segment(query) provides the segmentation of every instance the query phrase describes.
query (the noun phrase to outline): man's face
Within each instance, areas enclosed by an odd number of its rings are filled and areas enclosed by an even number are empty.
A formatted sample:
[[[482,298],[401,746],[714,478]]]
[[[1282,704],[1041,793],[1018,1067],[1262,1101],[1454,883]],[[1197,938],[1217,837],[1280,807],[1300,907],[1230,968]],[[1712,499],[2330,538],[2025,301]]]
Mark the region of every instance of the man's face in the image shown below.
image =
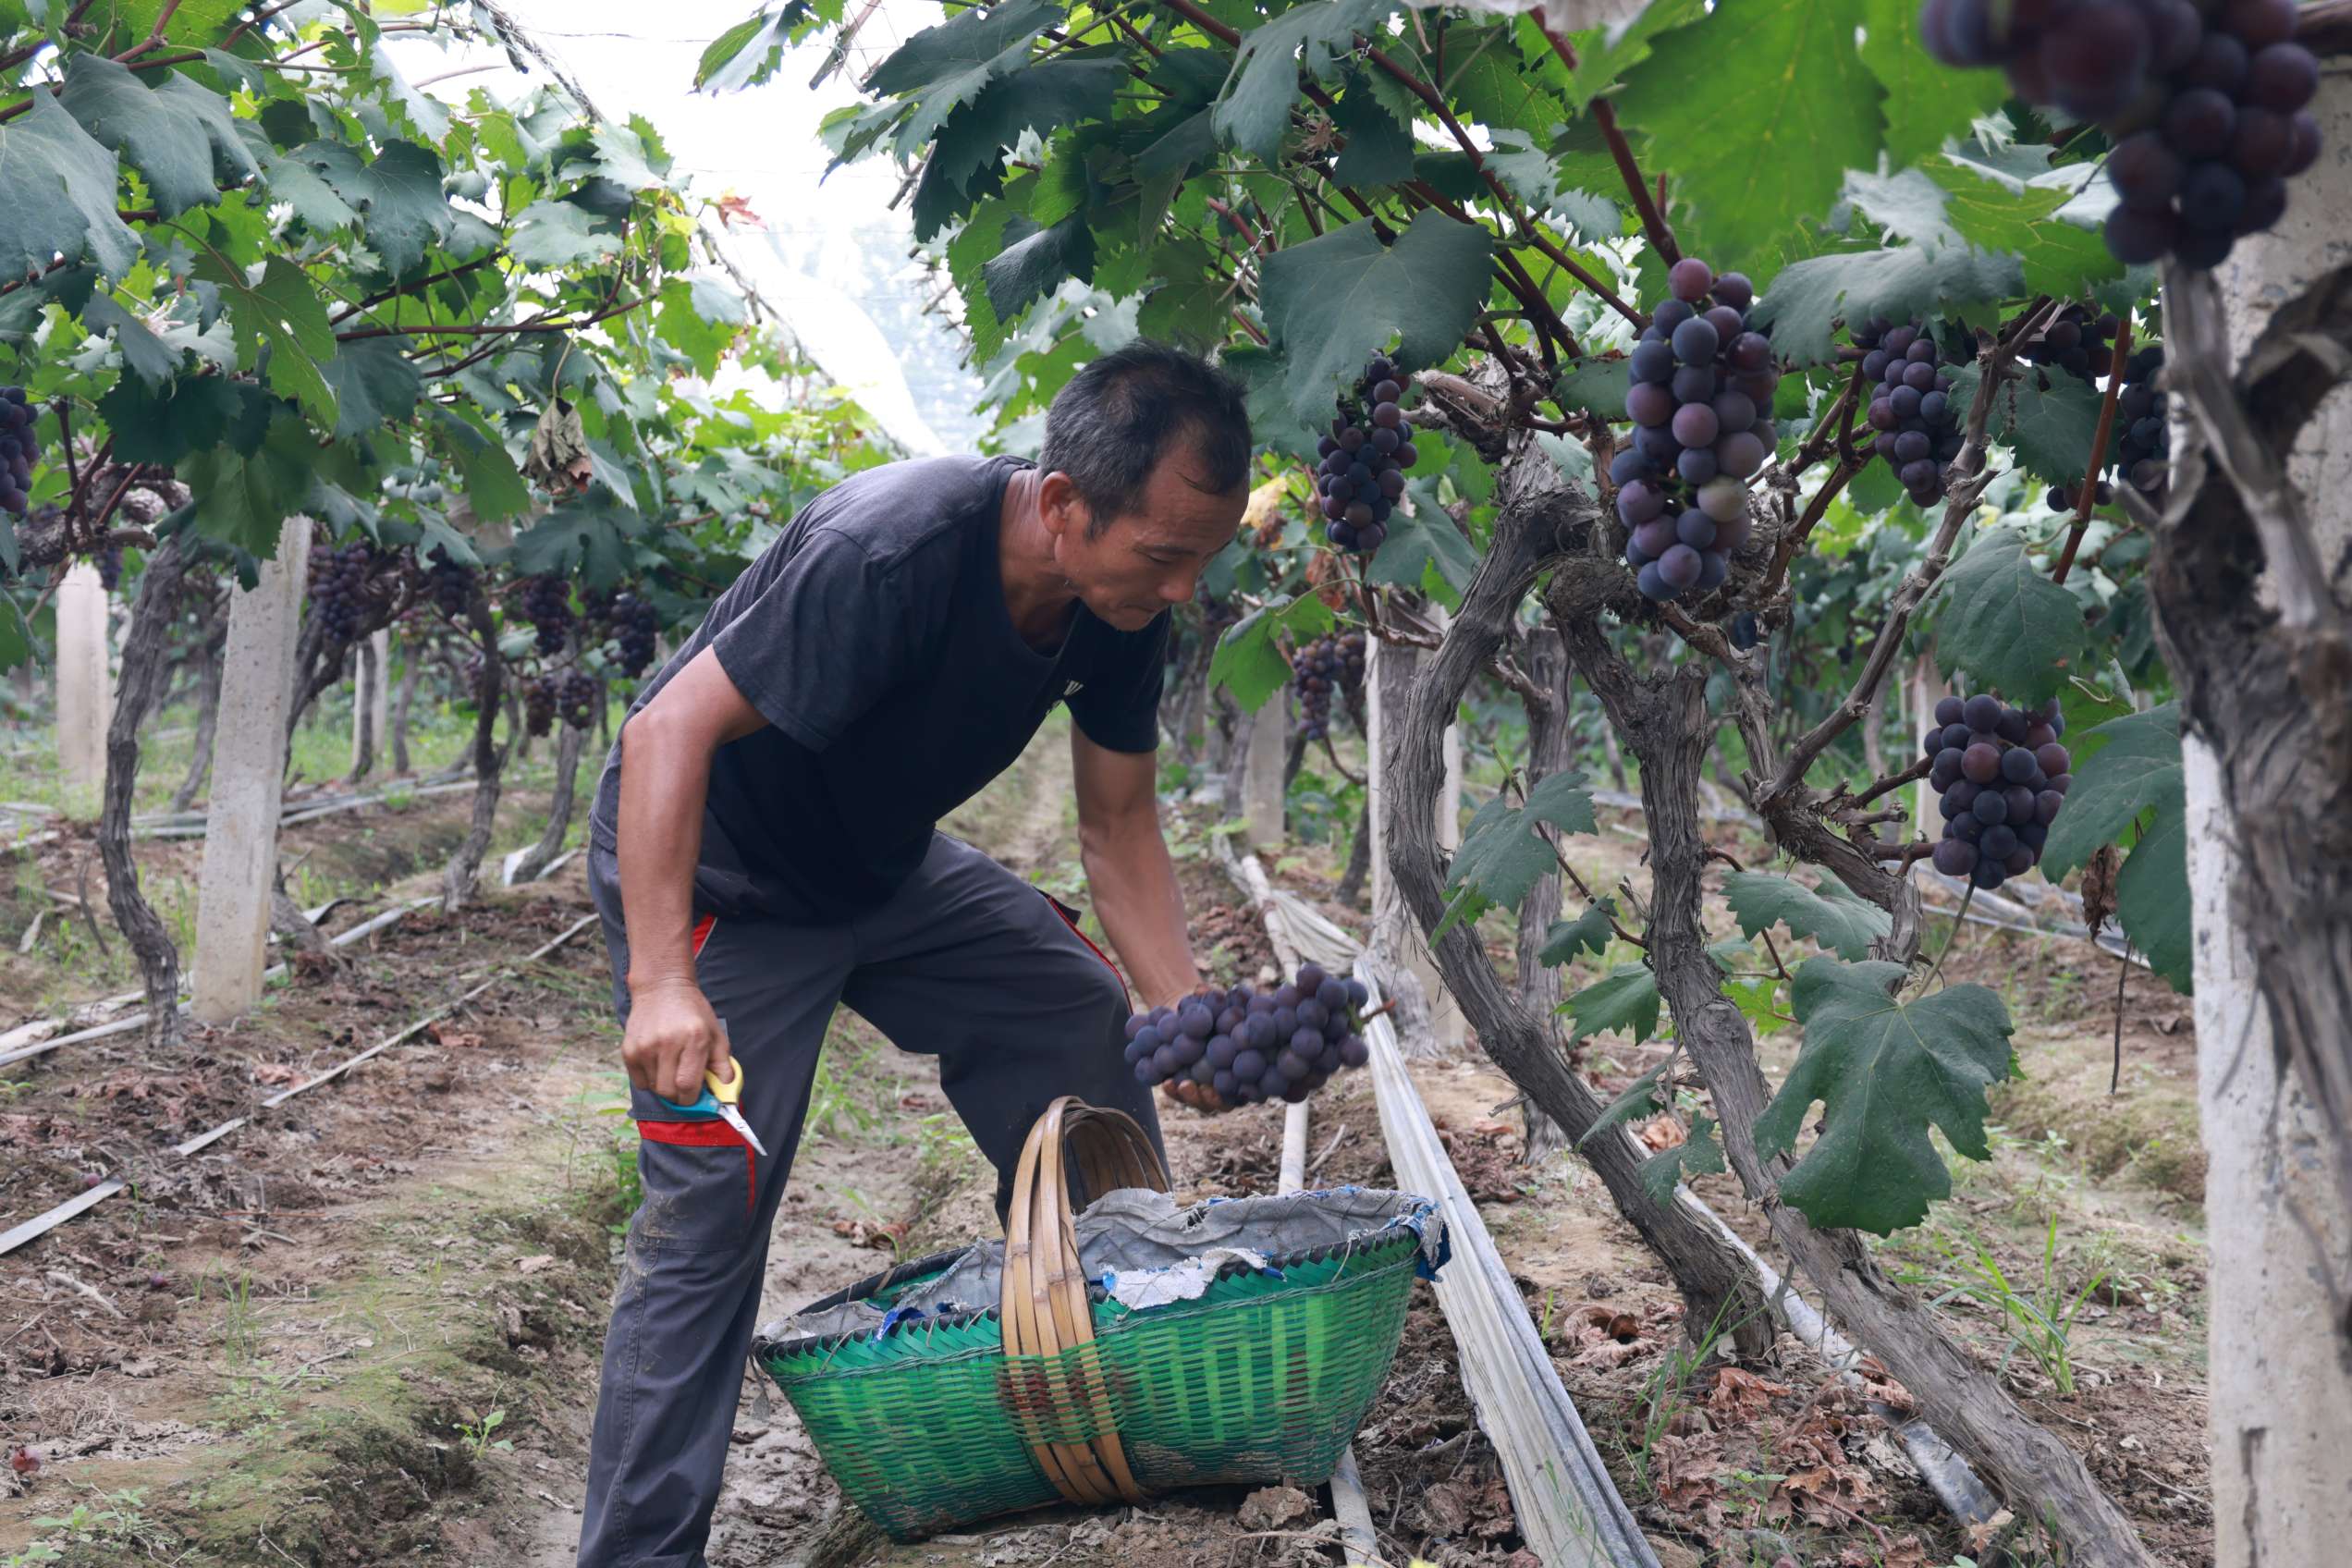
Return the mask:
[[[1145,485],[1138,510],[1114,518],[1089,538],[1090,510],[1067,476],[1058,472],[1047,474],[1039,490],[1042,516],[1054,539],[1056,564],[1090,612],[1122,631],[1139,631],[1166,607],[1189,599],[1205,563],[1233,540],[1247,502],[1246,482],[1221,495],[1204,491],[1194,483],[1200,475],[1199,460],[1180,442],[1158,463]]]

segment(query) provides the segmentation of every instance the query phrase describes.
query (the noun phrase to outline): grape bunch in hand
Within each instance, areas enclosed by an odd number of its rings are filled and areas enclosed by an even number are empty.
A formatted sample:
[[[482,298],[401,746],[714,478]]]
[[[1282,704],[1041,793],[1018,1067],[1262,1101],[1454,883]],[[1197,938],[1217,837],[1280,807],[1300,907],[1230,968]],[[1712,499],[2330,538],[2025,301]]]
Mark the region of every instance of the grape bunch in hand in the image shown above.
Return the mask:
[[[1610,470],[1619,518],[1631,532],[1624,554],[1643,595],[1657,602],[1713,591],[1727,576],[1731,557],[1747,538],[1746,484],[1768,461],[1778,439],[1770,414],[1779,378],[1768,338],[1746,326],[1755,292],[1747,277],[1735,272],[1717,276],[1704,261],[1685,256],[1668,271],[1672,297],[1658,305],[1631,354],[1626,411],[1636,426],[1631,444],[1614,456]]]
[[[1948,876],[1970,878],[1976,888],[1990,891],[2034,866],[2071,785],[2070,754],[2061,741],[2066,724],[2055,699],[2034,711],[2003,704],[1996,695],[1978,693],[1967,697],[1947,696],[1939,703],[1922,745],[1932,759],[1929,783],[1939,791],[1946,829],[1931,856],[1935,867]]]
[[[1263,992],[1246,985],[1207,991],[1128,1020],[1125,1055],[1139,1082],[1148,1086],[1167,1084],[1189,1103],[1202,1104],[1201,1089],[1214,1095],[1212,1107],[1269,1100],[1301,1101],[1344,1068],[1360,1068],[1369,1061],[1369,1048],[1361,1033],[1367,991],[1360,981],[1331,974],[1309,962],[1288,982]]]

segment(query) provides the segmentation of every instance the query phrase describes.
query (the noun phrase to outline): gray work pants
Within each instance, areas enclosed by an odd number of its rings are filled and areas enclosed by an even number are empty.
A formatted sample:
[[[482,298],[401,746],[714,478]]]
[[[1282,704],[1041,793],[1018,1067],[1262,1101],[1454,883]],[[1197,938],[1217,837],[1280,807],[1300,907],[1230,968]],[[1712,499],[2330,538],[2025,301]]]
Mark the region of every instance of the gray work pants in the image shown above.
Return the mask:
[[[701,1568],[760,1302],[771,1224],[795,1152],[824,1036],[837,1003],[846,1003],[904,1050],[938,1056],[942,1089],[998,1175],[998,1209],[1009,1205],[1011,1170],[1031,1126],[1051,1098],[1067,1094],[1128,1112],[1159,1141],[1151,1100],[1121,1054],[1129,999],[1114,968],[1079,935],[1046,896],[966,844],[937,834],[918,873],[880,909],[831,926],[719,920],[704,931],[696,961],[698,984],[723,1022],[746,1078],[741,1110],[773,1157],[758,1160],[719,1123],[682,1123],[649,1092],[631,1088],[643,1198],[632,1219],[606,1344],[590,1452],[579,1568]],[[628,956],[613,853],[593,847],[588,876],[612,961],[616,1008],[626,1022]]]

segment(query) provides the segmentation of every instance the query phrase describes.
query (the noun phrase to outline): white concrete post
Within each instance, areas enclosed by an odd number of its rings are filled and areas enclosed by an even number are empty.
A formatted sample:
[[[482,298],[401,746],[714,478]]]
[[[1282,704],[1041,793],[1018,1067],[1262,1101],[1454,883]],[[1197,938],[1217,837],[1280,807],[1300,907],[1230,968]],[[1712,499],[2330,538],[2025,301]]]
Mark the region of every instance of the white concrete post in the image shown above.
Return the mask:
[[[312,530],[311,519],[298,515],[285,520],[276,557],[263,566],[256,588],[233,594],[225,650],[205,843],[201,870],[192,1011],[201,1022],[222,1023],[247,1012],[259,1000],[276,870],[277,831],[285,763],[285,740]]]
[[[1243,801],[1247,842],[1254,851],[1278,848],[1284,839],[1285,770],[1287,730],[1287,691],[1279,689],[1253,715],[1244,761]]]
[[[357,649],[353,706],[351,766],[356,770],[360,764],[363,727],[370,739],[374,766],[388,768],[390,633],[387,629],[375,631]]]
[[[67,813],[73,817],[95,817],[104,779],[106,734],[111,720],[114,696],[108,659],[108,595],[94,563],[80,559],[68,569],[55,594],[56,661],[56,740]]]
[[[2294,1067],[2278,1057],[2249,951],[2231,906],[2236,830],[2223,792],[2218,761],[2193,733],[2183,735],[2201,1140],[2207,1155],[2208,1297],[2211,1503],[2217,1568],[2342,1562],[2352,1532],[2352,1357],[2346,1357],[2338,1292],[2352,1270],[2352,1219],[2334,1172],[2338,1153]],[[2272,232],[2242,240],[2215,276],[2229,320],[2232,354],[2240,361],[2277,305],[2352,260],[2352,233],[2343,223],[2352,184],[2352,78],[2330,69],[2313,104],[2325,151],[2311,171],[2293,182],[2287,214]],[[2352,399],[2340,385],[2299,435],[2286,478],[2305,498],[2322,561],[2337,561],[2352,540],[2352,515],[2342,500],[2352,481]],[[2174,450],[2182,450],[2187,434],[2175,421]]]

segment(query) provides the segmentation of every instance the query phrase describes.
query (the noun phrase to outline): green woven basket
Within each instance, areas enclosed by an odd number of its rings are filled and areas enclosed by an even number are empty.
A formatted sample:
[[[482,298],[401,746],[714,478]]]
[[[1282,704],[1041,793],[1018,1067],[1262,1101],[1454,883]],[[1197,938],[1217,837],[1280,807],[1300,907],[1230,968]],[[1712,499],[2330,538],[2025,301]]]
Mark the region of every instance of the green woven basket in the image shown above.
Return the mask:
[[[885,1313],[880,1329],[824,1337],[759,1338],[752,1354],[790,1402],[843,1491],[892,1537],[904,1541],[984,1517],[1084,1495],[1055,1480],[1056,1455],[1101,1453],[1126,1496],[1211,1483],[1315,1485],[1328,1478],[1382,1385],[1400,1340],[1428,1208],[1419,1204],[1387,1225],[1342,1244],[1271,1256],[1265,1270],[1228,1262],[1198,1298],[1133,1311],[1095,1282],[1084,1287],[1092,1339],[1051,1355],[1007,1355],[1001,1308],[951,1317],[900,1317],[893,1306],[963,1256],[960,1250],[908,1263],[812,1305],[804,1314],[861,1301]]]

